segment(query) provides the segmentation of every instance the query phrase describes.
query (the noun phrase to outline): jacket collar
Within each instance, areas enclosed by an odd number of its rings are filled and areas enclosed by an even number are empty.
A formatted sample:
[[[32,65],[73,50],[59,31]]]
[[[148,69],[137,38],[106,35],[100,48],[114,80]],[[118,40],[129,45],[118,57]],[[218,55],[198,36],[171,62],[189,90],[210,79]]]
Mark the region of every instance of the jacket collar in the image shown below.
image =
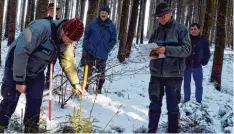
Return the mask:
[[[106,26],[110,26],[111,22],[112,21],[108,18],[103,22],[100,18],[99,16],[97,19],[96,19],[98,24],[101,25]]]
[[[159,23],[159,26],[165,28],[170,28],[175,22],[175,20],[172,16],[171,19],[164,25],[163,25]]]

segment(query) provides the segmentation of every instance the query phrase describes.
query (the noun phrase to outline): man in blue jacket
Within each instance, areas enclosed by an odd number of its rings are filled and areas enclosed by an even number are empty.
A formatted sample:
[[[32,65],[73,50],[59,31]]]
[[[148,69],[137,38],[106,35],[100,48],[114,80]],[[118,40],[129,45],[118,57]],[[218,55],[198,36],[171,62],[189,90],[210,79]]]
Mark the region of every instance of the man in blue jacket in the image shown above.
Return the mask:
[[[82,66],[83,65],[87,64],[89,67],[88,76],[89,78],[92,74],[93,67],[94,65],[97,70],[98,75],[99,74],[97,81],[98,84],[96,89],[96,93],[101,94],[101,90],[103,85],[105,81],[105,75],[106,61],[108,57],[109,52],[112,50],[115,45],[117,41],[116,27],[108,17],[110,10],[108,6],[103,4],[100,8],[99,17],[92,20],[89,23],[85,30],[85,33],[83,43],[83,53],[81,61]],[[87,85],[86,90],[88,90],[88,86]]]
[[[179,109],[178,104],[180,101],[180,92],[183,76],[185,65],[185,58],[190,55],[191,50],[191,46],[190,42],[189,33],[187,29],[184,25],[180,24],[173,19],[171,10],[169,6],[165,3],[160,3],[156,8],[155,16],[159,22],[159,27],[155,29],[154,33],[150,37],[149,43],[155,42],[160,46],[152,52],[157,54],[154,59],[150,60],[150,70],[151,76],[149,86],[149,96],[150,100],[149,113],[149,124],[148,129],[149,127],[148,133],[155,133],[157,129],[161,113],[162,101],[165,92],[166,94],[166,98],[168,114],[168,133],[177,133],[178,131]],[[158,54],[163,54],[167,57],[163,58],[156,58]]]
[[[202,66],[204,66],[208,63],[210,56],[210,54],[209,43],[207,39],[204,35],[200,35],[200,25],[197,23],[192,23],[190,27],[191,32],[190,36],[192,47],[192,53],[186,59],[186,68],[184,72],[184,102],[186,102],[190,100],[191,90],[190,83],[191,85],[191,75],[193,75],[193,78],[195,82],[195,86],[196,88],[195,93],[196,101],[201,104],[202,100],[203,88],[202,84],[203,78]]]

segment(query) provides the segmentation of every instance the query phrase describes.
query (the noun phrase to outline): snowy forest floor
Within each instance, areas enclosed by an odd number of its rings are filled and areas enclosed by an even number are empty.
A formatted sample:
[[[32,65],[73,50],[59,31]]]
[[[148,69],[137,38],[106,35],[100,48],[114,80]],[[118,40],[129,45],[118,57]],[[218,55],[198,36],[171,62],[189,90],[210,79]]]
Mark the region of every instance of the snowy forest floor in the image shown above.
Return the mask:
[[[96,101],[95,96],[91,88],[90,92],[84,96],[82,105],[83,117],[88,118],[94,101],[95,100],[95,104],[92,112],[91,119],[98,130],[93,130],[93,132],[107,132],[120,133],[147,132],[148,118],[148,107],[149,103],[148,92],[148,87],[150,76],[148,67],[150,59],[141,55],[139,48],[139,45],[133,45],[131,57],[123,64],[120,64],[117,59],[118,47],[117,45],[111,53],[107,62],[107,68],[109,68],[105,75],[107,75],[102,94],[97,96]],[[194,82],[192,79],[191,88],[192,88],[191,101],[186,103],[180,103],[180,109],[181,113],[180,126],[181,132],[195,132],[199,133],[204,132],[232,132],[233,110],[232,108],[233,104],[233,53],[231,50],[227,49],[225,51],[222,75],[222,91],[215,91],[214,84],[209,82],[213,59],[213,48],[212,51],[212,56],[207,66],[203,67],[203,87],[204,89],[202,106],[195,102],[195,91]],[[68,121],[67,115],[72,115],[74,107],[78,109],[80,105],[80,98],[73,98],[68,101],[64,109],[61,110],[57,94],[53,96],[53,103],[52,120],[48,121],[48,97],[44,97],[42,107],[41,118],[45,120],[46,129],[50,132],[56,132],[59,126],[63,123]],[[166,96],[163,100],[162,112],[160,120],[158,132],[166,133],[167,121]],[[15,116],[11,119],[14,121],[16,117],[20,120],[21,111],[25,106],[25,95],[21,95],[18,105],[15,112]],[[6,54],[8,48],[6,45],[7,43],[5,39],[2,43],[3,66],[0,70],[2,79]],[[77,63],[79,63],[81,52],[81,41],[78,45],[77,54]],[[57,63],[54,75],[61,74],[61,70]],[[182,100],[183,98],[183,85],[181,90]],[[10,128],[10,131],[21,132]],[[117,115],[111,120],[111,119],[116,113]],[[107,124],[105,131],[102,131]]]

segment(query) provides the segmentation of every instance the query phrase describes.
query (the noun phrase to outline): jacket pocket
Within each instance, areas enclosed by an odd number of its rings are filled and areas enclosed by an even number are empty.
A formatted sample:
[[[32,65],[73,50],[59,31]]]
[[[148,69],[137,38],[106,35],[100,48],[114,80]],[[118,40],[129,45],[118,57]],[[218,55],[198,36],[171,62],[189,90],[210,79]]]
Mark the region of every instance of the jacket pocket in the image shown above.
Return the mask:
[[[179,73],[180,69],[179,70],[180,67],[178,59],[179,58],[169,57],[165,59],[163,68],[163,72],[168,73],[174,73],[172,74],[176,73]]]

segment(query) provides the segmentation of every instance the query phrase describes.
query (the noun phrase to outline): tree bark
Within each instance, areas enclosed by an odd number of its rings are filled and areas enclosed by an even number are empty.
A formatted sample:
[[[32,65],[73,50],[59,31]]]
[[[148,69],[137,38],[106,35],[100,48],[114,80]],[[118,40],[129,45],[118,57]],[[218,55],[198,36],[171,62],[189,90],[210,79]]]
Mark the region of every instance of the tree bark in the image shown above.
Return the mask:
[[[226,14],[227,4],[227,0],[223,0],[222,2],[220,1],[218,9],[217,27],[216,40],[214,56],[213,64],[212,68],[211,81],[216,83],[216,89],[220,91],[221,89],[221,77],[223,64],[223,60],[225,44],[225,36],[226,38],[225,29],[225,22]]]
[[[1,45],[2,39],[2,25],[3,19],[4,5],[4,1],[6,0],[0,0],[0,32],[1,30],[0,39],[0,51],[1,53],[1,49],[2,43]],[[2,66],[2,62],[1,57],[2,57],[0,52],[0,66]]]
[[[21,27],[20,31],[22,32],[24,30],[25,26],[25,12],[26,0],[22,0],[22,5],[23,3],[22,8],[22,12],[21,23]]]
[[[145,13],[146,9],[145,11],[146,7],[146,0],[143,0],[143,8],[142,15],[141,28],[141,34],[140,43],[143,44],[144,32],[144,27],[145,17]]]
[[[37,10],[36,19],[41,19],[47,16],[47,10],[48,0],[39,0],[36,2],[38,2],[37,6]]]
[[[216,3],[216,0],[207,0],[206,9],[205,19],[203,33],[207,38],[208,40],[210,36],[210,31],[214,21],[214,16],[215,12],[214,11]]]
[[[137,16],[138,12],[139,0],[134,0],[133,3],[130,22],[128,33],[126,45],[126,58],[129,58],[131,52],[132,42],[133,44],[133,39],[135,34],[136,28]]]
[[[117,0],[113,0],[113,8],[112,21],[115,25],[116,22],[116,8]]]
[[[76,18],[80,18],[80,0],[77,0],[76,3],[76,9],[75,16]]]
[[[98,4],[99,6],[98,0],[89,0],[89,5],[87,17],[87,21],[86,26],[89,22],[90,21],[95,18],[97,17],[98,11]]]
[[[138,45],[139,41],[139,39],[141,34],[140,30],[141,32],[141,26],[142,22],[141,24],[142,19],[143,5],[143,0],[140,0],[140,10],[138,20],[137,34],[137,38],[136,42]]]
[[[128,24],[127,26],[128,21],[129,11],[130,0],[124,0],[123,3],[123,8],[121,20],[121,28],[120,26],[121,30],[120,30],[121,32],[119,37],[120,39],[119,48],[118,55],[117,57],[120,63],[121,63],[125,60],[126,56],[126,46],[127,32],[127,28]]]
[[[69,4],[70,4],[70,0],[66,0],[65,9],[65,19],[69,19],[70,10],[68,9],[70,9]]]
[[[7,18],[8,32],[7,30],[8,34],[8,41],[7,45],[10,46],[13,41],[15,40],[15,36],[16,22],[16,10],[15,10],[17,7],[17,1],[15,0],[9,0],[9,3],[7,3],[11,6],[8,6],[8,13]]]
[[[118,35],[119,37],[120,32],[120,28],[122,15],[122,10],[123,0],[118,0],[118,10],[117,15],[118,13],[116,21],[117,19],[116,23],[117,21],[117,24]],[[118,39],[119,39],[120,38],[118,38]]]
[[[86,0],[81,0],[81,8],[80,15],[80,19],[84,21],[82,22],[86,21],[84,20],[85,8]]]
[[[28,0],[28,6],[27,11],[26,22],[25,26],[27,27],[30,22],[34,19],[34,9],[35,7],[34,0]]]

